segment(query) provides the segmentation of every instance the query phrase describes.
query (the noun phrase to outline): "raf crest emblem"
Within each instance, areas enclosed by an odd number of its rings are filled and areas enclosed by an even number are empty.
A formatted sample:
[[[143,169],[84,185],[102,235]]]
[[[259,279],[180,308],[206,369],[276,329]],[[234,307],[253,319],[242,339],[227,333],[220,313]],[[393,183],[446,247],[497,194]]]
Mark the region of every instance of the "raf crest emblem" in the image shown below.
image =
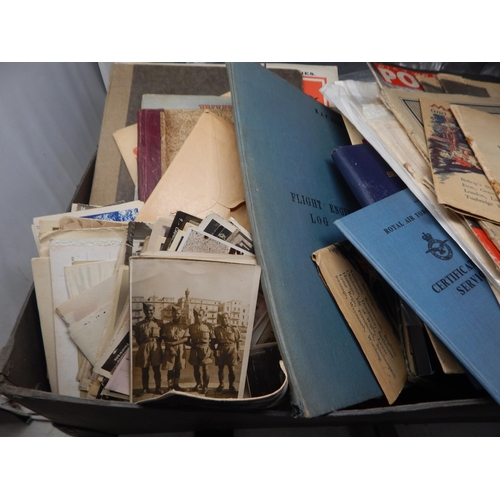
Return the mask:
[[[423,233],[422,238],[428,242],[428,248],[426,253],[430,253],[434,256],[442,260],[450,260],[453,256],[453,252],[450,246],[447,244],[447,240],[439,240],[432,237],[430,233]]]

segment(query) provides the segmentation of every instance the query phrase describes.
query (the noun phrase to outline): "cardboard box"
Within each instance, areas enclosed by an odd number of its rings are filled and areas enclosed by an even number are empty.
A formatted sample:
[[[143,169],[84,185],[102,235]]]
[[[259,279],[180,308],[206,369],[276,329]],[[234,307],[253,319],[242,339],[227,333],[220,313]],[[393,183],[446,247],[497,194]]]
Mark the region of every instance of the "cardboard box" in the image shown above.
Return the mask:
[[[390,406],[379,401],[313,418],[296,418],[288,399],[271,409],[249,410],[245,408],[225,411],[214,405],[195,406],[182,400],[168,408],[146,408],[135,404],[97,400],[90,400],[58,395],[49,392],[49,386],[35,294],[33,290],[28,296],[11,336],[5,347],[0,352],[0,393],[14,402],[24,406],[49,419],[57,427],[68,434],[82,436],[97,436],[164,433],[193,431],[197,433],[215,434],[236,429],[302,428],[340,426],[376,426],[382,428],[392,424],[438,422],[500,422],[500,406],[478,389],[458,378],[455,385],[448,385],[446,400],[440,399],[439,394],[414,388],[405,392],[394,405]],[[74,197],[74,202],[86,202],[89,198],[95,163],[95,157],[91,162]]]

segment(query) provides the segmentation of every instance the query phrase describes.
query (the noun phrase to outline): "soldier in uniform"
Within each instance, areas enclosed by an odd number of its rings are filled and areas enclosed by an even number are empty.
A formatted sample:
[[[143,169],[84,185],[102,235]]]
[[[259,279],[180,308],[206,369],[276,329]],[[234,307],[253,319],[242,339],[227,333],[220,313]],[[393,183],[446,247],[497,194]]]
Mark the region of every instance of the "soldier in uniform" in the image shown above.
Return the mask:
[[[189,342],[191,346],[191,350],[189,358],[189,363],[193,366],[194,372],[194,376],[196,383],[194,390],[204,394],[208,393],[209,377],[208,365],[213,362],[211,344],[213,337],[213,331],[212,326],[204,321],[205,317],[205,310],[201,308],[197,309],[195,307],[194,312],[195,322],[189,326]],[[202,372],[200,374],[200,367]]]
[[[188,340],[188,326],[182,322],[178,306],[171,306],[172,320],[164,325],[162,329],[161,337],[165,344],[165,349],[163,357],[163,369],[167,369],[168,385],[168,390],[174,389],[180,391],[184,390],[179,386],[179,382],[181,369],[185,368],[185,345]]]
[[[237,327],[230,325],[228,313],[218,314],[220,323],[214,330],[214,339],[213,343],[215,351],[215,363],[218,368],[218,373],[219,385],[216,390],[221,392],[224,388],[224,367],[228,366],[228,373],[229,389],[230,393],[238,393],[234,387],[235,377],[234,369],[240,361],[239,350],[240,338],[240,333]]]
[[[155,394],[162,394],[161,387],[161,369],[162,357],[161,340],[160,336],[163,323],[154,317],[154,304],[143,302],[143,310],[145,315],[145,319],[137,323],[134,327],[134,333],[138,348],[136,355],[135,365],[141,368],[142,372],[142,389],[138,396],[142,396],[145,393],[153,393],[149,388],[149,373],[150,367],[152,367],[155,381]]]

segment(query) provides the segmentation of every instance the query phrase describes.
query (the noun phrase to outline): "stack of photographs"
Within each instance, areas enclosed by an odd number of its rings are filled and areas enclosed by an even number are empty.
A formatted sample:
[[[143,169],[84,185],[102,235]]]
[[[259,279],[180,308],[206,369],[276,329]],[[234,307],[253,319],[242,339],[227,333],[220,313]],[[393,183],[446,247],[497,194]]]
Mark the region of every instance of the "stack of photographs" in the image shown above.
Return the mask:
[[[130,258],[131,338],[131,401],[156,404],[180,393],[186,396],[213,399],[243,399],[263,396],[266,391],[256,383],[256,377],[265,378],[259,371],[255,376],[256,359],[269,349],[275,354],[277,349],[263,294],[260,289],[261,270],[253,253],[251,234],[234,220],[227,220],[213,212],[202,219],[179,210],[170,220],[159,219],[152,227],[150,239],[144,246],[141,255]],[[282,387],[285,377],[275,356],[269,358],[275,369],[273,391]]]

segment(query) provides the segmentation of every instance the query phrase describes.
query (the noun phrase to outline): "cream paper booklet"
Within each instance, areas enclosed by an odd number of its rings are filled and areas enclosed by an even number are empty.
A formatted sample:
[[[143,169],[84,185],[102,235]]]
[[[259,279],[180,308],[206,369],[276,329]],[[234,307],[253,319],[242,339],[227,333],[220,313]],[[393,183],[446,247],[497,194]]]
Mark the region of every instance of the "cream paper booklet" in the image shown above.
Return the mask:
[[[449,104],[438,97],[420,97],[422,117],[434,182],[434,186],[438,202],[462,214],[499,223],[500,219],[500,202],[484,172],[466,141],[464,135],[452,113]]]
[[[452,103],[451,110],[464,134],[468,143],[497,196],[500,198],[500,115],[488,113],[484,111],[463,106],[453,105]]]
[[[391,110],[401,123],[411,139],[422,154],[429,160],[420,107],[420,98],[427,95],[435,97],[450,104],[471,106],[494,113],[500,113],[500,97],[490,98],[451,94],[428,94],[418,91],[409,91],[385,88],[380,91],[381,98],[389,110]]]

